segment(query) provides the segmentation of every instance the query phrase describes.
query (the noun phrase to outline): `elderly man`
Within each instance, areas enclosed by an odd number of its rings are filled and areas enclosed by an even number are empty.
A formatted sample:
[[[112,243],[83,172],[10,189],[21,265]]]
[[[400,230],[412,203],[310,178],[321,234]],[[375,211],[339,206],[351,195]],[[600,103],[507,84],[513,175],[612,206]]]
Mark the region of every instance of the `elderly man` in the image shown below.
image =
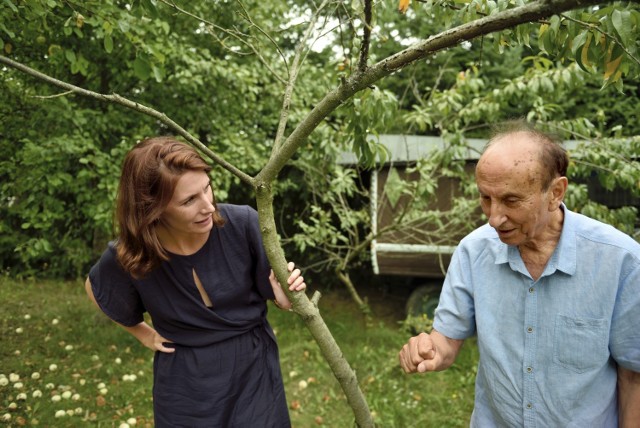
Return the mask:
[[[434,321],[434,331],[411,338],[399,353],[400,366],[409,374],[443,370],[452,365],[465,339],[477,334],[480,357],[476,382],[475,405],[471,420],[471,427],[640,427],[640,244],[615,228],[568,210],[562,201],[568,185],[566,175],[568,160],[566,152],[549,136],[521,123],[491,139],[477,165],[476,178],[482,210],[490,222],[462,239],[451,261]]]

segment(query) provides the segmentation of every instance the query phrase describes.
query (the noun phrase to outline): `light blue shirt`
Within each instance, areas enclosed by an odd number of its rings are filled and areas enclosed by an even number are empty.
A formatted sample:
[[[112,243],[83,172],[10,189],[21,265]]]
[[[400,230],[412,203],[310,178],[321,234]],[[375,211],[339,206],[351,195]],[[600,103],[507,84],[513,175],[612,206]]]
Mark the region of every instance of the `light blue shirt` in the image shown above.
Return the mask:
[[[503,244],[492,227],[486,224],[465,237],[457,248],[450,264],[435,317],[434,328],[449,338],[465,339],[477,334],[480,355],[471,426],[480,428],[495,427],[618,427],[617,365],[640,373],[640,244],[612,227],[568,210],[563,206],[565,217],[560,240],[541,277],[535,282],[530,276],[516,247]]]

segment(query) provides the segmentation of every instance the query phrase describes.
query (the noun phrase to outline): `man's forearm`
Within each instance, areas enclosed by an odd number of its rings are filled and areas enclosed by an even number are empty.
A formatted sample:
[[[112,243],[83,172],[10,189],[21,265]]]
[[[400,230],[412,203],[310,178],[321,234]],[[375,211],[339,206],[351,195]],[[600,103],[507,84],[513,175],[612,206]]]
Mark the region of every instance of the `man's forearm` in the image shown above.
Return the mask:
[[[619,411],[619,424],[620,428],[635,428],[640,426],[640,373],[631,371],[618,366],[618,389]]]

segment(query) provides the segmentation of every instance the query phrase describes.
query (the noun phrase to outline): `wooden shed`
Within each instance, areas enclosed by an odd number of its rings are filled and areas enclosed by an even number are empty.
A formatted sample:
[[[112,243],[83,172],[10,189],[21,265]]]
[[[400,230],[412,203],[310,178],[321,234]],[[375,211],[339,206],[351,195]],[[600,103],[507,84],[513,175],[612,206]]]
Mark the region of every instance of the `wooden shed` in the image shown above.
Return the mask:
[[[372,266],[375,274],[430,278],[437,280],[442,280],[452,254],[461,235],[457,235],[447,241],[433,244],[424,244],[425,240],[418,231],[411,234],[397,232],[386,234],[372,242],[370,251]],[[390,155],[386,163],[378,168],[371,170],[370,183],[371,228],[375,233],[394,220],[394,210],[386,197],[385,187],[393,167],[402,180],[414,179],[406,170],[407,166],[413,165],[420,159],[429,157],[434,151],[446,149],[445,142],[439,137],[404,135],[380,135],[378,141],[388,149]],[[438,180],[437,197],[431,203],[433,207],[445,211],[450,209],[451,196],[457,193],[456,183],[452,178],[443,177]],[[469,148],[462,156],[466,162],[466,167],[471,174],[486,141],[477,139],[467,140]],[[344,164],[356,164],[356,157],[351,153],[345,153],[339,161]]]

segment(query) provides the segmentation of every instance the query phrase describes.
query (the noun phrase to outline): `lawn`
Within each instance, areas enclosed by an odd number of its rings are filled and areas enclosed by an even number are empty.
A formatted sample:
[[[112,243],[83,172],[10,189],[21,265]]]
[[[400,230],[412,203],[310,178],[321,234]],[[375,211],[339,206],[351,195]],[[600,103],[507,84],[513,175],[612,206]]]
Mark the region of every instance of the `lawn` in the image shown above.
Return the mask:
[[[152,427],[153,423],[151,395],[152,373],[152,353],[94,309],[85,295],[82,282],[20,281],[2,278],[0,285],[0,426],[89,427]],[[474,341],[465,344],[456,364],[445,372],[408,376],[398,366],[396,354],[411,334],[391,314],[367,324],[343,292],[329,290],[320,301],[321,313],[346,357],[355,370],[377,425],[381,427],[467,427],[472,408],[477,350]],[[354,427],[353,415],[340,388],[303,323],[296,315],[270,306],[269,319],[279,339],[282,368],[293,427]]]

